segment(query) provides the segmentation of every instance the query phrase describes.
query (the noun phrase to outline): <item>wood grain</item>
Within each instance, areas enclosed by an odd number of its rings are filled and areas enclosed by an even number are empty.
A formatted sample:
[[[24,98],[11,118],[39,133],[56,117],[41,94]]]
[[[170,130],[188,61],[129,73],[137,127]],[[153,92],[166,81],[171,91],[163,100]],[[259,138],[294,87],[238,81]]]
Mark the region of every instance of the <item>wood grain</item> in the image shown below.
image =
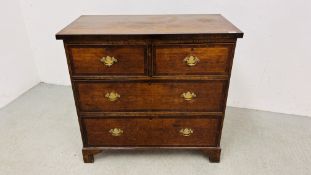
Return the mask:
[[[223,93],[226,85],[225,81],[207,81],[203,82],[178,82],[162,83],[158,82],[148,83],[135,83],[131,82],[125,83],[110,82],[106,83],[77,83],[77,89],[79,96],[80,111],[91,112],[98,112],[105,111],[105,112],[128,111],[188,111],[186,112],[195,111],[216,112],[221,111],[225,94]],[[184,100],[181,96],[181,94],[188,91],[193,92],[197,95],[193,100],[189,101]],[[110,101],[105,97],[105,93],[116,92],[122,97],[115,101]]]
[[[144,75],[146,72],[145,64],[146,46],[128,46],[124,45],[120,46],[115,46],[85,45],[81,46],[77,45],[78,46],[71,46],[67,49],[69,49],[70,58],[72,63],[72,67],[73,75]],[[117,62],[110,66],[107,66],[99,60],[104,57],[108,56],[113,57],[117,59]]]
[[[228,56],[231,54],[233,45],[231,44],[209,44],[193,45],[186,44],[182,45],[163,45],[155,46],[155,57],[154,74],[157,75],[209,75],[226,74],[228,73],[230,57]],[[194,56],[198,58],[199,62],[194,66],[188,66],[184,60],[187,56]]]
[[[131,119],[125,118],[127,119],[83,119],[87,131],[88,145],[91,146],[195,146],[215,146],[217,141],[217,135],[219,123],[219,120],[215,119]],[[183,136],[178,132],[183,128],[191,128],[194,132],[189,136]],[[115,128],[123,129],[123,134],[120,136],[112,136],[109,130]]]
[[[56,38],[59,39],[64,39],[69,36],[76,35],[74,36],[82,35],[87,36],[98,35],[96,36],[105,35],[147,35],[176,34],[227,34],[236,37],[242,37],[243,33],[226,19],[222,16],[218,14],[211,14],[191,15],[186,15],[85,15],[81,16],[61,31],[57,33]]]

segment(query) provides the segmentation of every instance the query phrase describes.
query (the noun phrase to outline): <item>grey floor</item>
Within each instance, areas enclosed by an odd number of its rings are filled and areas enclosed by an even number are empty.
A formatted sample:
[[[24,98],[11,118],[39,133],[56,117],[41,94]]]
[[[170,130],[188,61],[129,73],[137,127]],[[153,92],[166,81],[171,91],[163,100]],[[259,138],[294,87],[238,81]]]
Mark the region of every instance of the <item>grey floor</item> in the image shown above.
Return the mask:
[[[72,94],[70,87],[40,84],[4,108],[0,110],[0,175],[47,175],[70,174],[77,175],[81,174],[104,175],[135,175],[139,174],[148,175],[190,175],[194,174],[215,175],[290,175],[311,175],[311,118],[267,112],[235,108],[228,108],[223,131],[221,164],[212,164],[201,154],[191,151],[112,151],[97,155],[94,164],[84,164],[82,160],[81,151],[82,146]]]

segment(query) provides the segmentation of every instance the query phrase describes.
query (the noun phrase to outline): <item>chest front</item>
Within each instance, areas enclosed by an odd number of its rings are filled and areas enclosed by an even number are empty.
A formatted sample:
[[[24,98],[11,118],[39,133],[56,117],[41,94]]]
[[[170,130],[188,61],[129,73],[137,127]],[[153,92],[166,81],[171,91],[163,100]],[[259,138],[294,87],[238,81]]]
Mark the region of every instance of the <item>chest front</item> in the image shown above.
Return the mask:
[[[200,150],[207,154],[211,162],[219,162],[220,156],[220,141],[233,58],[237,38],[244,34],[220,15],[162,15],[158,16],[83,16],[57,34],[57,39],[63,39],[65,47],[70,75],[83,142],[83,157],[85,162],[94,162],[93,155],[107,149],[150,149],[195,149]],[[183,23],[190,21],[194,24],[189,26]],[[195,24],[199,27],[194,29]]]

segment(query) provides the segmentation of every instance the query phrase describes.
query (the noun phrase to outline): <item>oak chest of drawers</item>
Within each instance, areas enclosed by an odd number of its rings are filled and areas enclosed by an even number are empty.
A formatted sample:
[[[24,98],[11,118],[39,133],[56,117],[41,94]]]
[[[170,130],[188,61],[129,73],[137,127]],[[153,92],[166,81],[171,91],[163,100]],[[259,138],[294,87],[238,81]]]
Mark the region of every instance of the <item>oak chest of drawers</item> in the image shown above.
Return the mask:
[[[143,149],[154,148],[177,149],[197,149],[207,155],[211,162],[220,162],[220,141],[233,58],[237,38],[243,37],[243,33],[237,28],[220,15],[146,15],[144,16],[82,16],[55,35],[57,39],[62,39],[64,43],[83,143],[82,151],[84,162],[94,162],[94,155],[106,149]]]

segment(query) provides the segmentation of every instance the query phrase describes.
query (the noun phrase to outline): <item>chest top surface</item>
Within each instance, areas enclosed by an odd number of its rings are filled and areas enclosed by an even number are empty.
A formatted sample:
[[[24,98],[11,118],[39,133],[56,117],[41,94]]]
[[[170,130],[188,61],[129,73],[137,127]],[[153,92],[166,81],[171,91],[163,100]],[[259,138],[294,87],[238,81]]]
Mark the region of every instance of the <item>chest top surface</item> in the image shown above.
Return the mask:
[[[202,14],[198,15],[83,15],[81,16],[55,35],[57,39],[63,39],[69,36],[74,36],[105,35],[156,35],[179,34],[229,34],[236,37],[242,37],[243,33],[236,27],[221,15],[219,14]]]

